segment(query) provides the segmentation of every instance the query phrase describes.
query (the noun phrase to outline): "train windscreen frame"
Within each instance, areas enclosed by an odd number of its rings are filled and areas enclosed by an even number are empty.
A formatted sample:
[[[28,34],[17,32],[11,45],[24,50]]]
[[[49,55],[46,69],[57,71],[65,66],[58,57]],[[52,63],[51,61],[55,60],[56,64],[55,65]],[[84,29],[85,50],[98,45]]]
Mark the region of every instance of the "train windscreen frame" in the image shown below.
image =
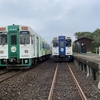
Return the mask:
[[[30,44],[30,35],[29,31],[20,31],[20,44]]]
[[[71,39],[66,39],[66,47],[71,47],[71,41],[72,43]]]
[[[58,40],[53,40],[53,47],[58,47]]]
[[[0,45],[4,45],[7,44],[7,32],[0,32]]]

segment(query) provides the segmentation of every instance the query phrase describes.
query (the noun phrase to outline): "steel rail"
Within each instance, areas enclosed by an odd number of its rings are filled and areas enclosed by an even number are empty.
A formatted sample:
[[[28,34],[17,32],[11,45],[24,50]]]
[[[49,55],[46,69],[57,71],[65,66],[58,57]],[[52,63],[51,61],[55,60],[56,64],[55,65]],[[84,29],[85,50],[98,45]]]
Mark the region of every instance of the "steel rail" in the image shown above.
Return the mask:
[[[0,72],[0,75],[2,75],[8,72],[11,72],[9,70],[5,70],[2,72]]]
[[[88,100],[85,95],[82,89],[81,88],[81,87],[78,82],[75,76],[68,63],[66,63],[72,75],[77,88],[82,99],[83,100]]]
[[[23,71],[18,71],[20,72],[17,72],[4,78],[0,80],[0,83],[16,75],[21,73]],[[4,75],[4,74],[3,73],[3,75]]]
[[[53,92],[55,84],[56,77],[58,68],[58,62],[57,65],[54,75],[51,87],[48,98],[48,100],[52,100]]]

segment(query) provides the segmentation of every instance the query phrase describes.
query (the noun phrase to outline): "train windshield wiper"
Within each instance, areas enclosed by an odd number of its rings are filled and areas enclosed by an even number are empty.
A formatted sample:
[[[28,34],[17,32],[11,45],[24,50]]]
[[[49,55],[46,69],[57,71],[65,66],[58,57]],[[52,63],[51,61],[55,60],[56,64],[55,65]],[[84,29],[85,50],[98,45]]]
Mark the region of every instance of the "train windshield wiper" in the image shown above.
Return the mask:
[[[23,40],[21,38],[20,43],[20,44],[24,44]]]
[[[20,40],[20,44],[24,44],[25,46],[26,42],[25,43],[26,39],[25,38]]]
[[[4,40],[2,45],[4,46],[5,45],[5,41]]]

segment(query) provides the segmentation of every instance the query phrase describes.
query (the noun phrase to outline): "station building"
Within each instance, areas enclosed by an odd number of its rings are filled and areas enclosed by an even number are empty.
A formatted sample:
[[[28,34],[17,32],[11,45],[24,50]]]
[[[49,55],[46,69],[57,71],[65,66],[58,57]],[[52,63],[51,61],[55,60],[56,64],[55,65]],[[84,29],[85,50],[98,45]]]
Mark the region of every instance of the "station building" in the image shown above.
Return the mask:
[[[93,40],[89,38],[85,37],[82,37],[74,41],[75,45],[75,46],[77,50],[76,50],[78,54],[79,53],[92,53],[92,42]]]

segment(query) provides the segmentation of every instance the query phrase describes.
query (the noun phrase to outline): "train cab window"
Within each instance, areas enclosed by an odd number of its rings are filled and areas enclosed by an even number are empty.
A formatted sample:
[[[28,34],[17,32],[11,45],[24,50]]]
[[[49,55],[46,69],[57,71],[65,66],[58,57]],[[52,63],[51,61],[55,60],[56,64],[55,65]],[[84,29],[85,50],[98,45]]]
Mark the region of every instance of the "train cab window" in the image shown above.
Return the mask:
[[[20,44],[30,44],[30,36],[29,31],[21,31],[20,34]]]
[[[11,35],[11,44],[15,44],[13,45],[17,44],[17,39],[16,35]]]
[[[53,47],[58,47],[58,40],[53,40]]]
[[[7,44],[7,32],[0,32],[0,45],[4,45]]]
[[[66,39],[66,45],[67,47],[71,47],[71,39]]]

